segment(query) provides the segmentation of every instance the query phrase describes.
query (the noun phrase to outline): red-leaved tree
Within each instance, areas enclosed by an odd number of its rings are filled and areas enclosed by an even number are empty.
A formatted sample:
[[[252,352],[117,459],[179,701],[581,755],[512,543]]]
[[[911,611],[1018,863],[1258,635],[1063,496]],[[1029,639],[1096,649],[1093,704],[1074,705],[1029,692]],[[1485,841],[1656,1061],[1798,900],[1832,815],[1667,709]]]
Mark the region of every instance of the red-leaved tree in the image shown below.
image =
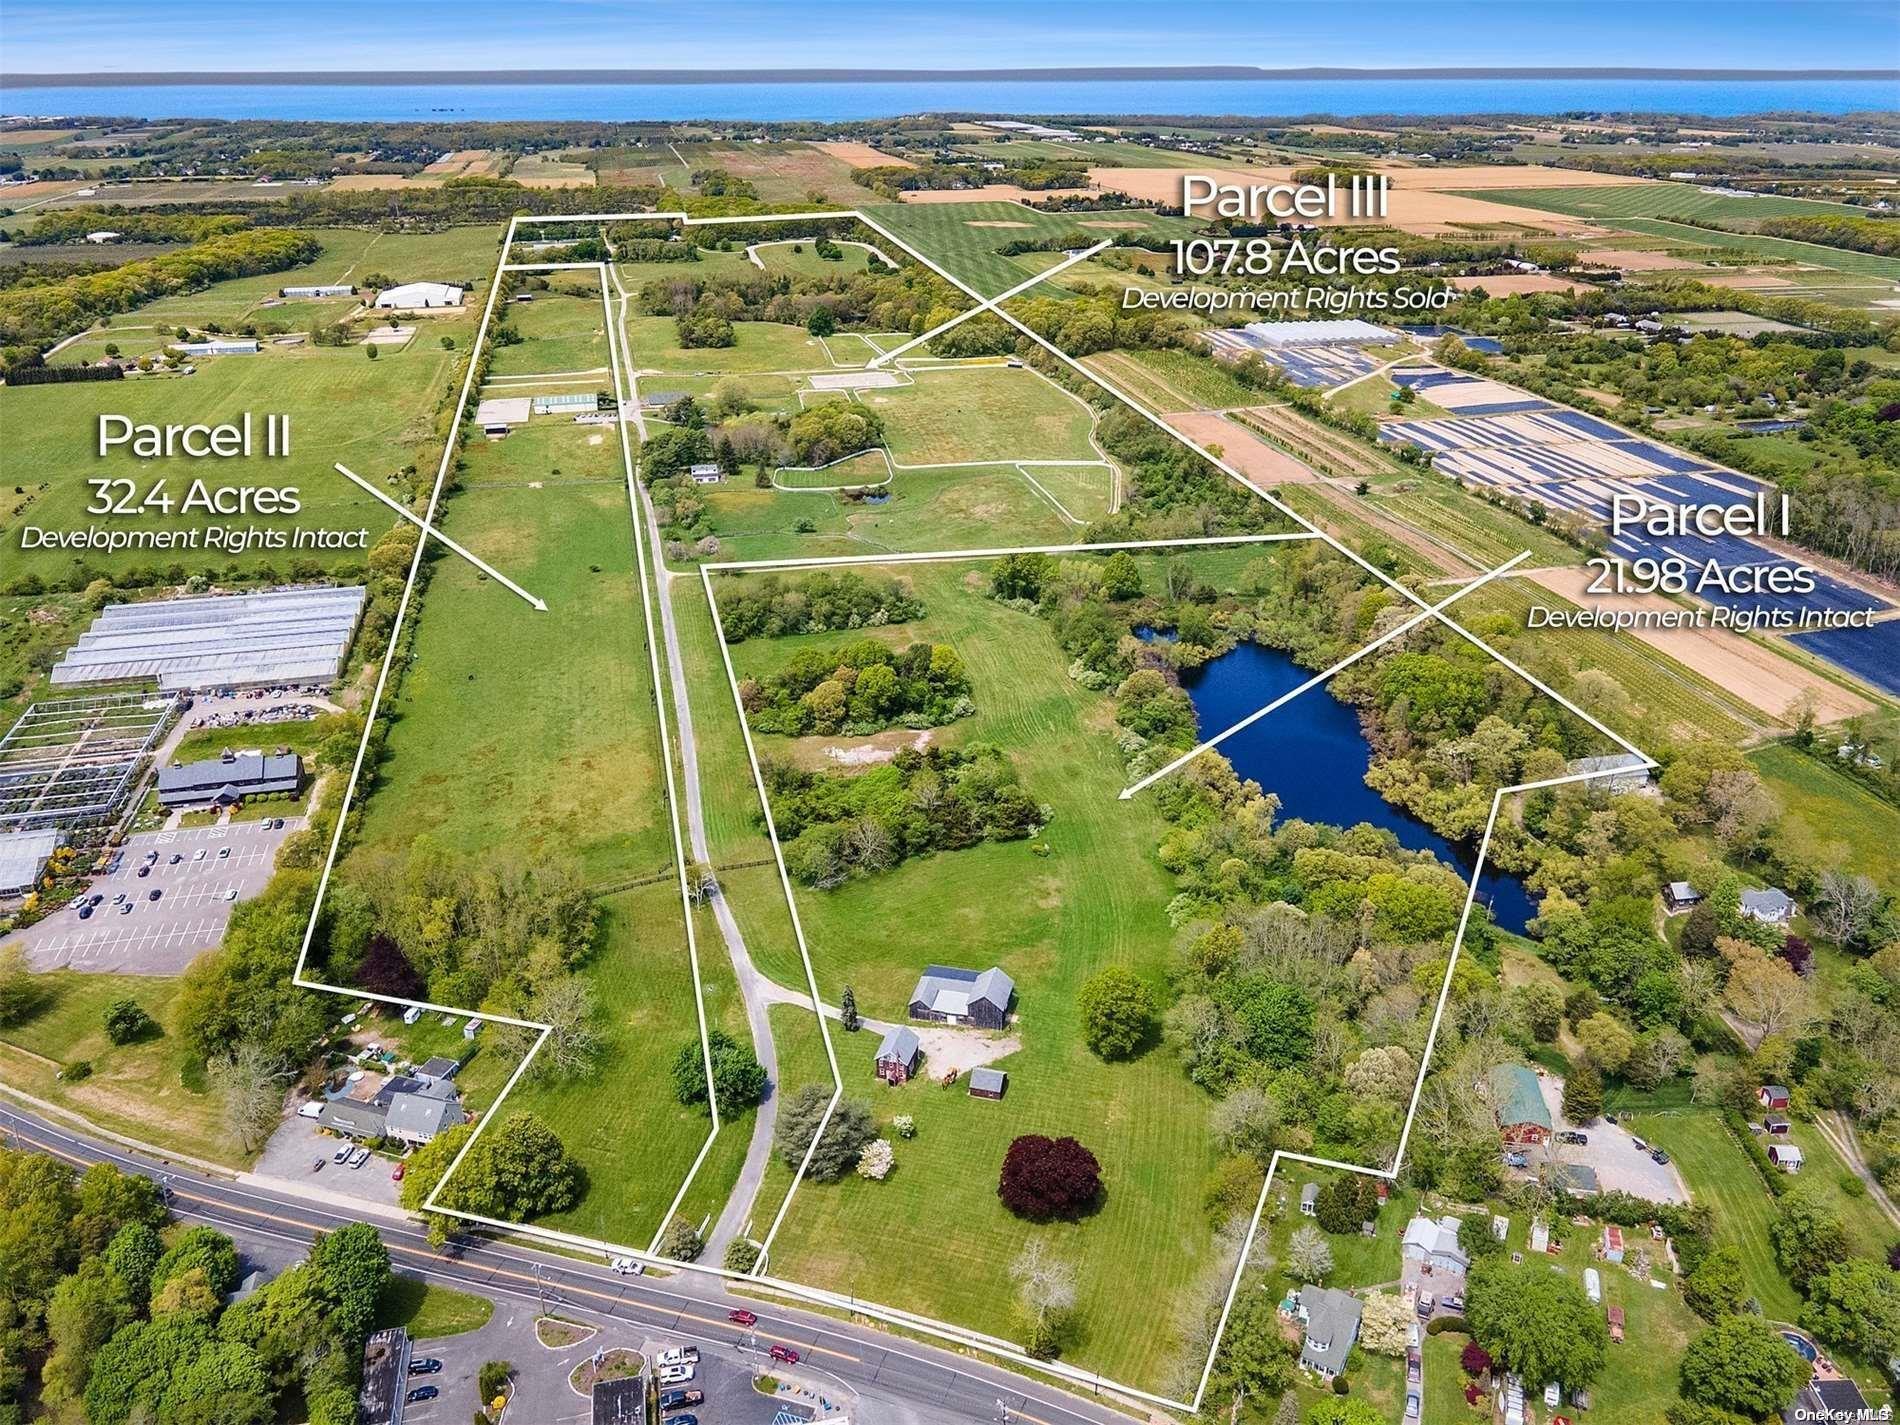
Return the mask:
[[[1026,1135],[1013,1140],[1003,1163],[998,1192],[1005,1205],[1019,1216],[1036,1221],[1079,1216],[1098,1200],[1102,1187],[1099,1162],[1091,1152],[1072,1137],[1053,1139],[1039,1135]]]
[[[1493,1359],[1489,1353],[1475,1341],[1470,1341],[1465,1346],[1461,1354],[1460,1362],[1463,1370],[1473,1377],[1487,1374],[1493,1367]]]

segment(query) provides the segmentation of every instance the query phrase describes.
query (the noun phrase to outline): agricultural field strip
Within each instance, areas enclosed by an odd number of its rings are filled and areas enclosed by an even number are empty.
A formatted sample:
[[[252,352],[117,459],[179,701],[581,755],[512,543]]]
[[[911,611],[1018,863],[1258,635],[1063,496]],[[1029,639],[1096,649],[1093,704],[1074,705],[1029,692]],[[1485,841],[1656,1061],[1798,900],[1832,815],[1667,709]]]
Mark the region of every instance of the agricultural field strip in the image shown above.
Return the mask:
[[[348,816],[339,814],[292,977],[293,985],[398,1006],[420,1003],[427,1009],[536,1031],[535,1042],[510,1075],[487,1114],[440,1179],[423,1209],[469,1217],[438,1205],[435,1200],[480,1136],[545,1044],[552,1027],[541,1022],[424,1001],[413,1001],[310,979],[304,973],[325,894],[341,847]],[[667,770],[669,815],[674,827],[676,869],[695,985],[703,1061],[709,1087],[712,1080],[711,1057],[683,850],[676,818],[669,811],[676,798],[664,708],[659,689],[656,647],[649,627],[646,638],[653,661],[663,760]],[[427,541],[419,539],[391,630],[388,647],[365,716],[365,730],[354,757],[342,804],[345,814],[354,796],[411,600]],[[498,266],[459,395],[451,431],[459,429],[473,386],[477,362],[493,318],[505,262]],[[452,435],[445,446],[421,525],[432,533],[447,474],[458,446]],[[712,1128],[658,1231],[663,1232],[679,1201],[683,1199],[719,1132],[718,1109],[711,1103]],[[630,501],[634,478],[631,453],[622,425],[621,444]],[[644,557],[640,558],[643,619],[650,621],[650,601]],[[605,264],[594,264],[600,275],[603,310],[611,327]],[[501,251],[505,255],[513,241],[516,224],[512,220]],[[641,547],[639,522],[630,505],[637,553]],[[515,1224],[489,1223],[494,1226],[518,1230]],[[657,1251],[657,1233],[648,1253]]]
[[[763,1275],[767,1259],[762,1254],[759,1266],[750,1274],[658,1257],[650,1250],[643,1252],[617,1244],[529,1224],[512,1223],[435,1205],[433,1194],[427,1206],[433,1210],[502,1231],[518,1232],[562,1246],[603,1254],[623,1253],[671,1269],[704,1272],[730,1280],[743,1280],[794,1297],[914,1329],[942,1340],[975,1347],[1021,1368],[1057,1376],[1066,1382],[1098,1390],[1105,1386],[1128,1396],[1169,1408],[1198,1413],[1232,1306],[1274,1175],[1281,1158],[1392,1179],[1401,1163],[1426,1072],[1423,1067],[1415,1088],[1393,1169],[1375,1169],[1275,1151],[1223,1309],[1215,1336],[1193,1402],[1177,1401],[1054,1362],[1041,1361],[1027,1355],[1011,1343],[946,1323],[810,1286]],[[1434,611],[1421,595],[1392,578],[1335,537],[1302,516],[1281,499],[1252,485],[1233,467],[1199,443],[1170,428],[1158,415],[1023,323],[1019,318],[999,307],[993,309],[999,317],[1086,378],[1118,398],[1152,424],[1309,532],[1304,535],[1280,535],[1282,539],[1318,538],[1378,580],[1565,707],[1649,767],[1658,765],[1652,758],[1570,702],[1441,611]],[[475,347],[478,352],[490,322],[499,288],[499,272],[513,270],[605,269],[603,264],[510,264],[505,260],[521,224],[548,221],[615,221],[635,218],[676,220],[684,225],[720,226],[769,220],[806,222],[856,218],[979,303],[986,302],[982,294],[857,209],[777,215],[696,218],[684,212],[579,214],[545,219],[518,215],[512,218],[503,245],[504,258],[486,304]],[[1503,794],[1589,779],[1591,773],[1578,775],[1498,790],[1493,803],[1435,1012],[1424,1063],[1429,1065],[1429,1051],[1437,1032],[1478,883]],[[292,978],[299,986],[395,1004],[407,1003],[387,996],[379,996],[304,979],[302,972],[315,929],[316,913],[314,909]],[[548,1025],[477,1012],[475,1017],[508,1023],[538,1031],[537,1043],[511,1075],[497,1100],[497,1106],[509,1093],[550,1032]],[[419,543],[391,635],[392,649],[408,606],[423,548]],[[340,818],[319,884],[319,905],[340,844],[343,822]],[[445,450],[427,511],[432,518],[452,456],[453,446]],[[345,799],[346,806],[359,778],[368,740],[367,729],[353,765]],[[373,695],[366,728],[373,725],[374,712],[385,686],[391,661],[387,656]],[[974,557],[971,551],[954,551],[935,554],[897,556],[907,560]],[[799,939],[815,1004],[819,1003],[814,972],[799,929]],[[474,369],[472,361],[457,404],[458,423],[471,389]],[[803,567],[841,561],[820,559],[764,562],[779,567]],[[827,1107],[826,1121],[844,1093],[834,1056],[832,1066],[836,1083],[834,1095]],[[892,556],[845,556],[842,562],[892,562]],[[790,903],[791,893],[783,861],[778,857],[780,877]],[[610,337],[610,347],[616,354],[616,389],[620,387],[618,344]],[[468,1014],[472,1012],[441,1005],[427,1005],[442,1012]],[[468,1149],[466,1145],[442,1180],[446,1182]],[[623,450],[632,480],[631,459],[625,448],[623,427]],[[734,569],[757,566],[750,562],[723,566]],[[1160,541],[1164,544],[1192,544],[1204,541]],[[778,1216],[781,1222],[790,1198],[790,1193]],[[702,566],[702,579],[708,576],[712,566]],[[824,1120],[812,1144],[822,1136]],[[1111,548],[1115,546],[1086,546],[1090,549]],[[753,756],[755,781],[759,773]],[[703,1005],[700,1010],[703,1037]],[[989,551],[996,555],[1012,551]],[[732,671],[727,657],[729,680]]]

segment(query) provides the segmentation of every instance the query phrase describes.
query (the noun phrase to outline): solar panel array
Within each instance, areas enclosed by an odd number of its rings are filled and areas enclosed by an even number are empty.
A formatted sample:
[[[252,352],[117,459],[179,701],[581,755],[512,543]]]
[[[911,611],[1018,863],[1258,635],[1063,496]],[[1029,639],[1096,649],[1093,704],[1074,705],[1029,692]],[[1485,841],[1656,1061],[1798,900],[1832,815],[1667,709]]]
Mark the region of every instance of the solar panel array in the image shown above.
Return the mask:
[[[1601,418],[1535,401],[1526,408],[1469,407],[1452,418],[1386,422],[1380,437],[1431,452],[1435,470],[1609,527],[1613,495],[1635,496],[1662,505],[1746,506],[1774,489],[1762,482],[1635,435]],[[1725,569],[1798,568],[1799,562],[1747,537],[1727,534],[1654,536],[1638,528],[1608,540],[1609,552],[1626,560],[1679,558],[1694,566],[1717,560]],[[1864,590],[1819,573],[1811,593],[1731,593],[1716,587],[1699,588],[1698,597],[1733,609],[1782,610],[1798,616],[1803,610],[1883,610],[1889,606]],[[1458,387],[1496,385],[1452,372],[1405,373],[1405,382],[1436,403]]]
[[[1293,348],[1274,347],[1250,338],[1251,327],[1218,329],[1206,333],[1206,340],[1216,354],[1233,360],[1255,354],[1284,371],[1293,384],[1307,388],[1327,388],[1350,382],[1373,371],[1389,358],[1354,345],[1317,345]]]
[[[155,679],[166,692],[263,684],[329,682],[339,676],[365,602],[366,590],[361,586],[293,588],[253,594],[197,597],[107,606],[51,673],[57,686],[114,681]]]

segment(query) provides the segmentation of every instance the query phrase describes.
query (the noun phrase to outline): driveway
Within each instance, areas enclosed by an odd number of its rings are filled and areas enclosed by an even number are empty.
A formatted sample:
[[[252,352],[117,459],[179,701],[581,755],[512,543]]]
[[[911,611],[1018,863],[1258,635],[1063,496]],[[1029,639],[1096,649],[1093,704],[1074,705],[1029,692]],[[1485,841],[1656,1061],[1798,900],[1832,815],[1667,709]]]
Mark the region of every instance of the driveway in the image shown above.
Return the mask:
[[[1634,1135],[1619,1125],[1600,1120],[1581,1130],[1589,1137],[1587,1145],[1552,1143],[1549,1150],[1558,1161],[1585,1164],[1595,1170],[1602,1191],[1622,1191],[1653,1202],[1687,1204],[1691,1196],[1674,1163],[1659,1165],[1650,1158],[1647,1151],[1636,1146]],[[1539,1077],[1541,1092],[1559,1133],[1576,1128],[1562,1115],[1563,1078],[1545,1073]]]
[[[60,910],[9,939],[24,946],[30,965],[37,970],[64,969],[157,976],[178,976],[199,953],[220,943],[235,901],[255,897],[269,880],[278,850],[287,836],[304,826],[303,818],[292,817],[274,831],[263,821],[137,834],[127,839],[117,872],[93,877],[90,890],[105,897],[92,916],[82,921],[73,907]],[[123,914],[113,900],[121,894],[133,908]],[[149,875],[140,878],[137,871],[150,864]]]

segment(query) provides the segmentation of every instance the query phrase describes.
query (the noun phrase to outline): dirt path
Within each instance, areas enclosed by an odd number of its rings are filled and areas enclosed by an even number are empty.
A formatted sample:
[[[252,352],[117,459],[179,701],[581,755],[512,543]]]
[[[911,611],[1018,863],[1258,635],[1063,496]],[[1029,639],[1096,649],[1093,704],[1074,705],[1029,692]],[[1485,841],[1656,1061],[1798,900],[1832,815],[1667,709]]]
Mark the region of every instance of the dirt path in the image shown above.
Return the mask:
[[[1815,1126],[1825,1140],[1838,1151],[1848,1166],[1867,1188],[1871,1197],[1891,1223],[1900,1228],[1900,1212],[1869,1167],[1860,1151],[1852,1125],[1837,1112],[1817,1116]]]

